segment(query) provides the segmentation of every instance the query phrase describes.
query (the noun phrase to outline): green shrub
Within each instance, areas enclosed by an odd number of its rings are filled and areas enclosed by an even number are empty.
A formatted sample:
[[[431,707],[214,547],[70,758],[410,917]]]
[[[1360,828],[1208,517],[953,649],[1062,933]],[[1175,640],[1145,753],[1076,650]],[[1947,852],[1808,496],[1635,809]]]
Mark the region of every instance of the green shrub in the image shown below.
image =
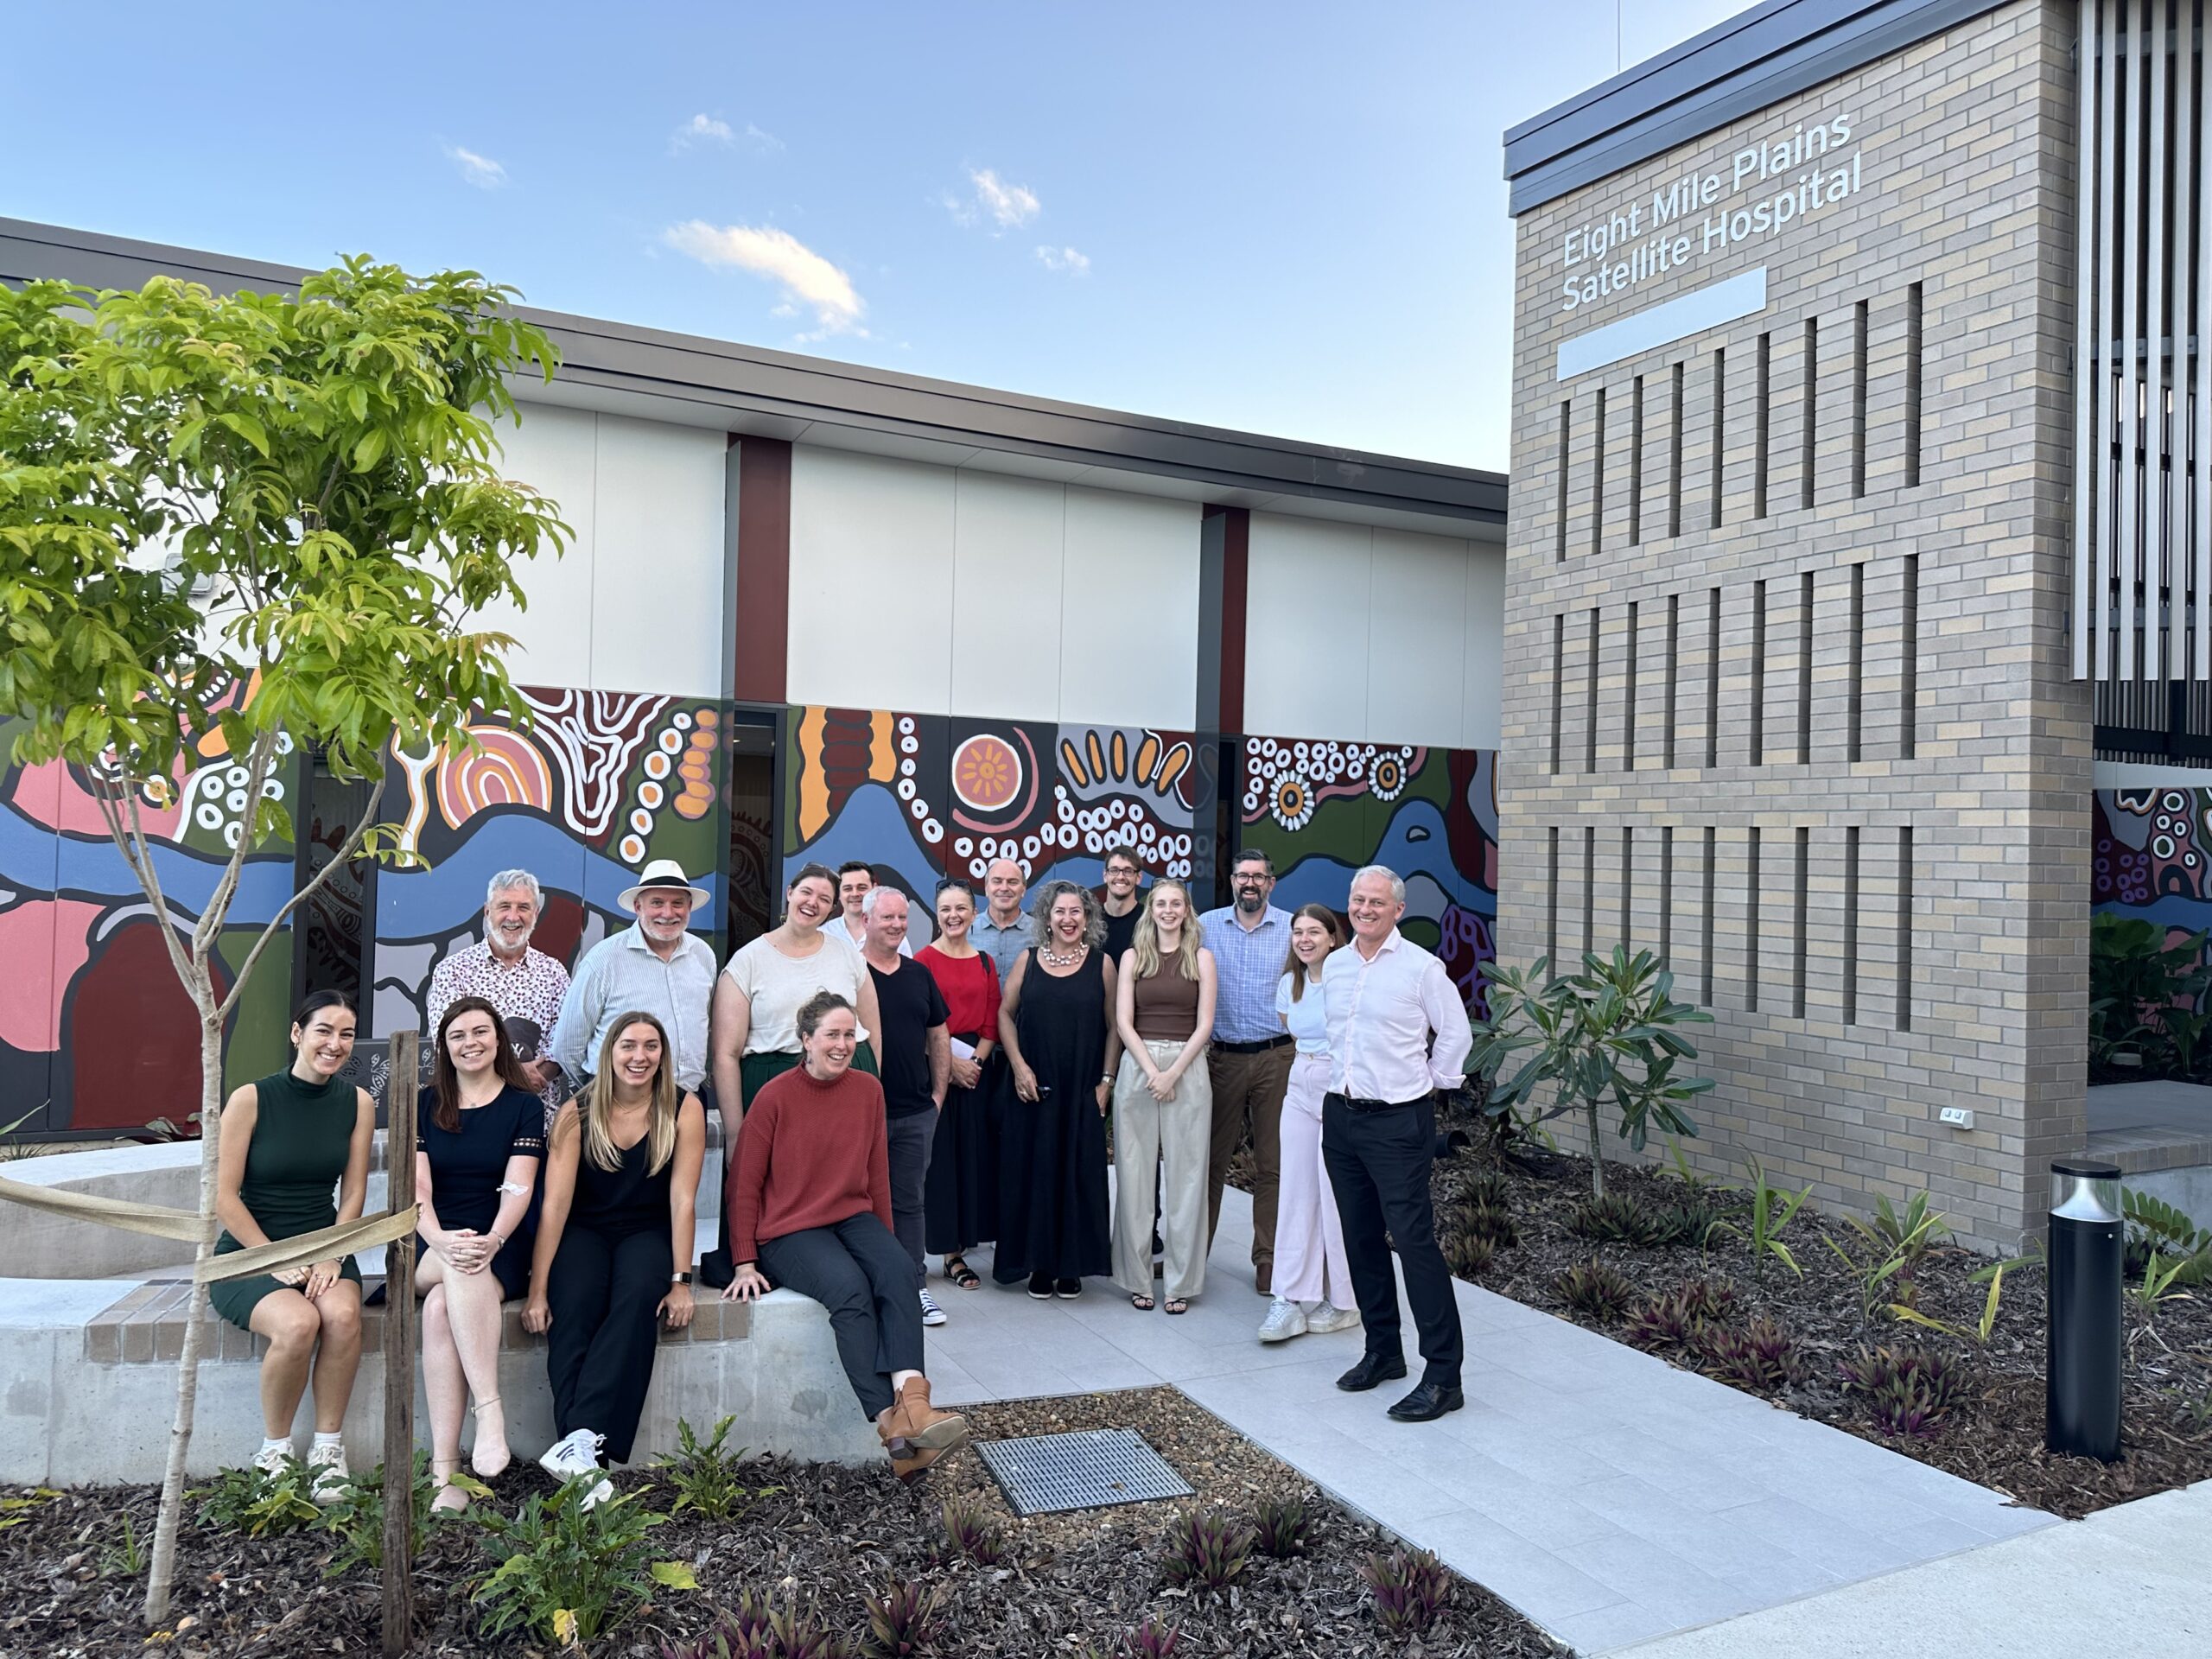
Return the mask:
[[[269,1473],[250,1465],[221,1471],[208,1485],[189,1494],[200,1501],[197,1516],[201,1526],[215,1529],[239,1531],[251,1539],[276,1536],[315,1525],[322,1516],[312,1496],[312,1474],[304,1462],[289,1457],[277,1471]]]
[[[678,1420],[678,1450],[654,1459],[653,1467],[660,1471],[677,1496],[669,1512],[672,1516],[690,1509],[709,1521],[725,1523],[739,1517],[754,1501],[780,1493],[782,1487],[748,1488],[739,1478],[743,1470],[744,1449],[725,1450],[725,1442],[735,1419],[727,1415],[717,1423],[710,1439],[701,1443],[687,1420]]]
[[[1606,1319],[1618,1318],[1635,1294],[1632,1284],[1622,1273],[1602,1261],[1595,1259],[1573,1266],[1554,1277],[1552,1289],[1568,1306],[1593,1317]]]
[[[521,1628],[559,1645],[591,1642],[631,1613],[649,1597],[655,1584],[686,1590],[697,1587],[690,1568],[680,1562],[652,1560],[648,1541],[651,1531],[668,1519],[639,1507],[637,1493],[625,1493],[587,1509],[583,1500],[601,1477],[595,1474],[575,1478],[550,1497],[534,1492],[511,1518],[486,1505],[465,1512],[483,1529],[485,1548],[496,1566],[474,1586],[473,1599],[485,1609],[481,1630],[489,1637]]]
[[[338,1543],[324,1569],[326,1578],[334,1578],[358,1565],[380,1570],[384,1560],[384,1470],[380,1464],[370,1471],[347,1478],[338,1502],[321,1509],[320,1527],[335,1536]],[[430,1507],[438,1485],[431,1478],[429,1452],[419,1449],[415,1452],[411,1497],[413,1535],[419,1540],[429,1526],[445,1518]],[[490,1490],[464,1473],[456,1472],[455,1482],[474,1497],[491,1497]]]

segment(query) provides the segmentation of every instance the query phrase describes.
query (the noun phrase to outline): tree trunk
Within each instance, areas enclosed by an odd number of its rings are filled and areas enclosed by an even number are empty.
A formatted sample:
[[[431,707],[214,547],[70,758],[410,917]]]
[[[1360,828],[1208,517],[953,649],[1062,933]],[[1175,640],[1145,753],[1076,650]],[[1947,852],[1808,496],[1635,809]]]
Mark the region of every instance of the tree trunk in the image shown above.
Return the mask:
[[[196,1283],[186,1309],[186,1328],[180,1362],[176,1402],[143,1606],[148,1624],[158,1626],[168,1619],[188,1450],[193,1432],[198,1365],[208,1297],[205,1285]],[[200,1213],[211,1221],[214,1214],[222,1084],[222,1021],[216,1014],[212,971],[201,967],[199,982],[187,985],[202,1014],[200,1054],[202,1077]],[[213,1236],[203,1238],[195,1253],[195,1263],[213,1254]]]
[[[1605,1195],[1605,1180],[1602,1149],[1599,1101],[1594,1097],[1586,1097],[1584,1103],[1586,1116],[1590,1145],[1593,1194],[1599,1198]]]
[[[382,1654],[388,1659],[397,1659],[410,1647],[414,1610],[411,1574],[415,1364],[414,1237],[410,1234],[392,1242],[386,1252],[386,1307],[383,1343],[385,1380]],[[399,1211],[415,1203],[416,1081],[418,1072],[419,1033],[409,1029],[391,1033],[386,1112],[388,1208]]]

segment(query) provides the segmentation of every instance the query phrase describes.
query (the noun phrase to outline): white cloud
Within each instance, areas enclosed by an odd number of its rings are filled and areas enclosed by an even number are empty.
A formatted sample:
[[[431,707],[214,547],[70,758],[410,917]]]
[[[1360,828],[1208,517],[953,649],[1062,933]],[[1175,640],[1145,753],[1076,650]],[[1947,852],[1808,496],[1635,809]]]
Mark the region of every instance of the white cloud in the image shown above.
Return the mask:
[[[671,137],[671,151],[679,152],[698,143],[714,143],[728,147],[734,144],[736,135],[728,123],[698,112],[677,128]]]
[[[736,267],[779,283],[785,304],[810,310],[819,327],[805,339],[816,340],[835,334],[867,334],[860,326],[866,307],[845,271],[779,228],[746,226],[715,226],[697,219],[671,226],[662,234],[665,245],[711,267]]]
[[[1026,187],[1002,182],[992,169],[970,169],[969,176],[974,191],[971,199],[948,195],[942,200],[957,222],[970,226],[987,215],[1001,231],[1025,224],[1042,211],[1039,197]]]
[[[446,156],[458,168],[464,181],[476,188],[487,190],[499,188],[508,181],[505,168],[496,161],[459,146],[448,144],[445,148]]]
[[[784,141],[748,122],[744,130],[743,137],[757,149],[762,151],[782,151],[785,147]]]
[[[1038,246],[1035,250],[1035,257],[1050,270],[1068,272],[1078,276],[1088,275],[1091,263],[1090,257],[1071,247]]]

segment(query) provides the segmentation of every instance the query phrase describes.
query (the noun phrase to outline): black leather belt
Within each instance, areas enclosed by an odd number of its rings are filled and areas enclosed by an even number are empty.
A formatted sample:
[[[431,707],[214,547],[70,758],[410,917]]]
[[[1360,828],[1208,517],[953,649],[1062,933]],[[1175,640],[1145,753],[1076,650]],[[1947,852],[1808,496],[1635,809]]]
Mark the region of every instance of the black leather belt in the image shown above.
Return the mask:
[[[1216,1052],[1241,1055],[1255,1054],[1270,1051],[1294,1040],[1290,1034],[1285,1033],[1267,1039],[1242,1042],[1216,1040],[1211,1046]]]
[[[1332,1103],[1357,1114],[1376,1113],[1420,1106],[1426,1103],[1431,1096],[1426,1096],[1405,1102],[1391,1102],[1363,1097],[1352,1097],[1332,1091],[1324,1095],[1325,1106]]]

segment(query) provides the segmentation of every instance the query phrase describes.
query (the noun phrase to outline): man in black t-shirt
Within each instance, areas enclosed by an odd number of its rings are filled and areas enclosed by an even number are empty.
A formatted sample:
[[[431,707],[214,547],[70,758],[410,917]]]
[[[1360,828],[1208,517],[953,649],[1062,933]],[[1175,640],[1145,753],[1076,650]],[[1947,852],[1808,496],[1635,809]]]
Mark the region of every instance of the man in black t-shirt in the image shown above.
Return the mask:
[[[869,889],[862,902],[866,926],[863,955],[875,986],[880,1027],[874,1035],[886,1106],[889,1173],[895,1234],[913,1260],[925,1325],[941,1325],[946,1316],[925,1289],[925,1198],[926,1172],[941,1108],[949,1085],[950,1057],[947,1007],[934,977],[925,967],[900,954],[910,918],[906,896],[899,888],[880,884]]]
[[[1104,861],[1102,906],[1105,925],[1104,949],[1109,961],[1118,968],[1122,956],[1132,947],[1135,927],[1143,910],[1139,890],[1141,869],[1135,850],[1125,844],[1109,848]]]

